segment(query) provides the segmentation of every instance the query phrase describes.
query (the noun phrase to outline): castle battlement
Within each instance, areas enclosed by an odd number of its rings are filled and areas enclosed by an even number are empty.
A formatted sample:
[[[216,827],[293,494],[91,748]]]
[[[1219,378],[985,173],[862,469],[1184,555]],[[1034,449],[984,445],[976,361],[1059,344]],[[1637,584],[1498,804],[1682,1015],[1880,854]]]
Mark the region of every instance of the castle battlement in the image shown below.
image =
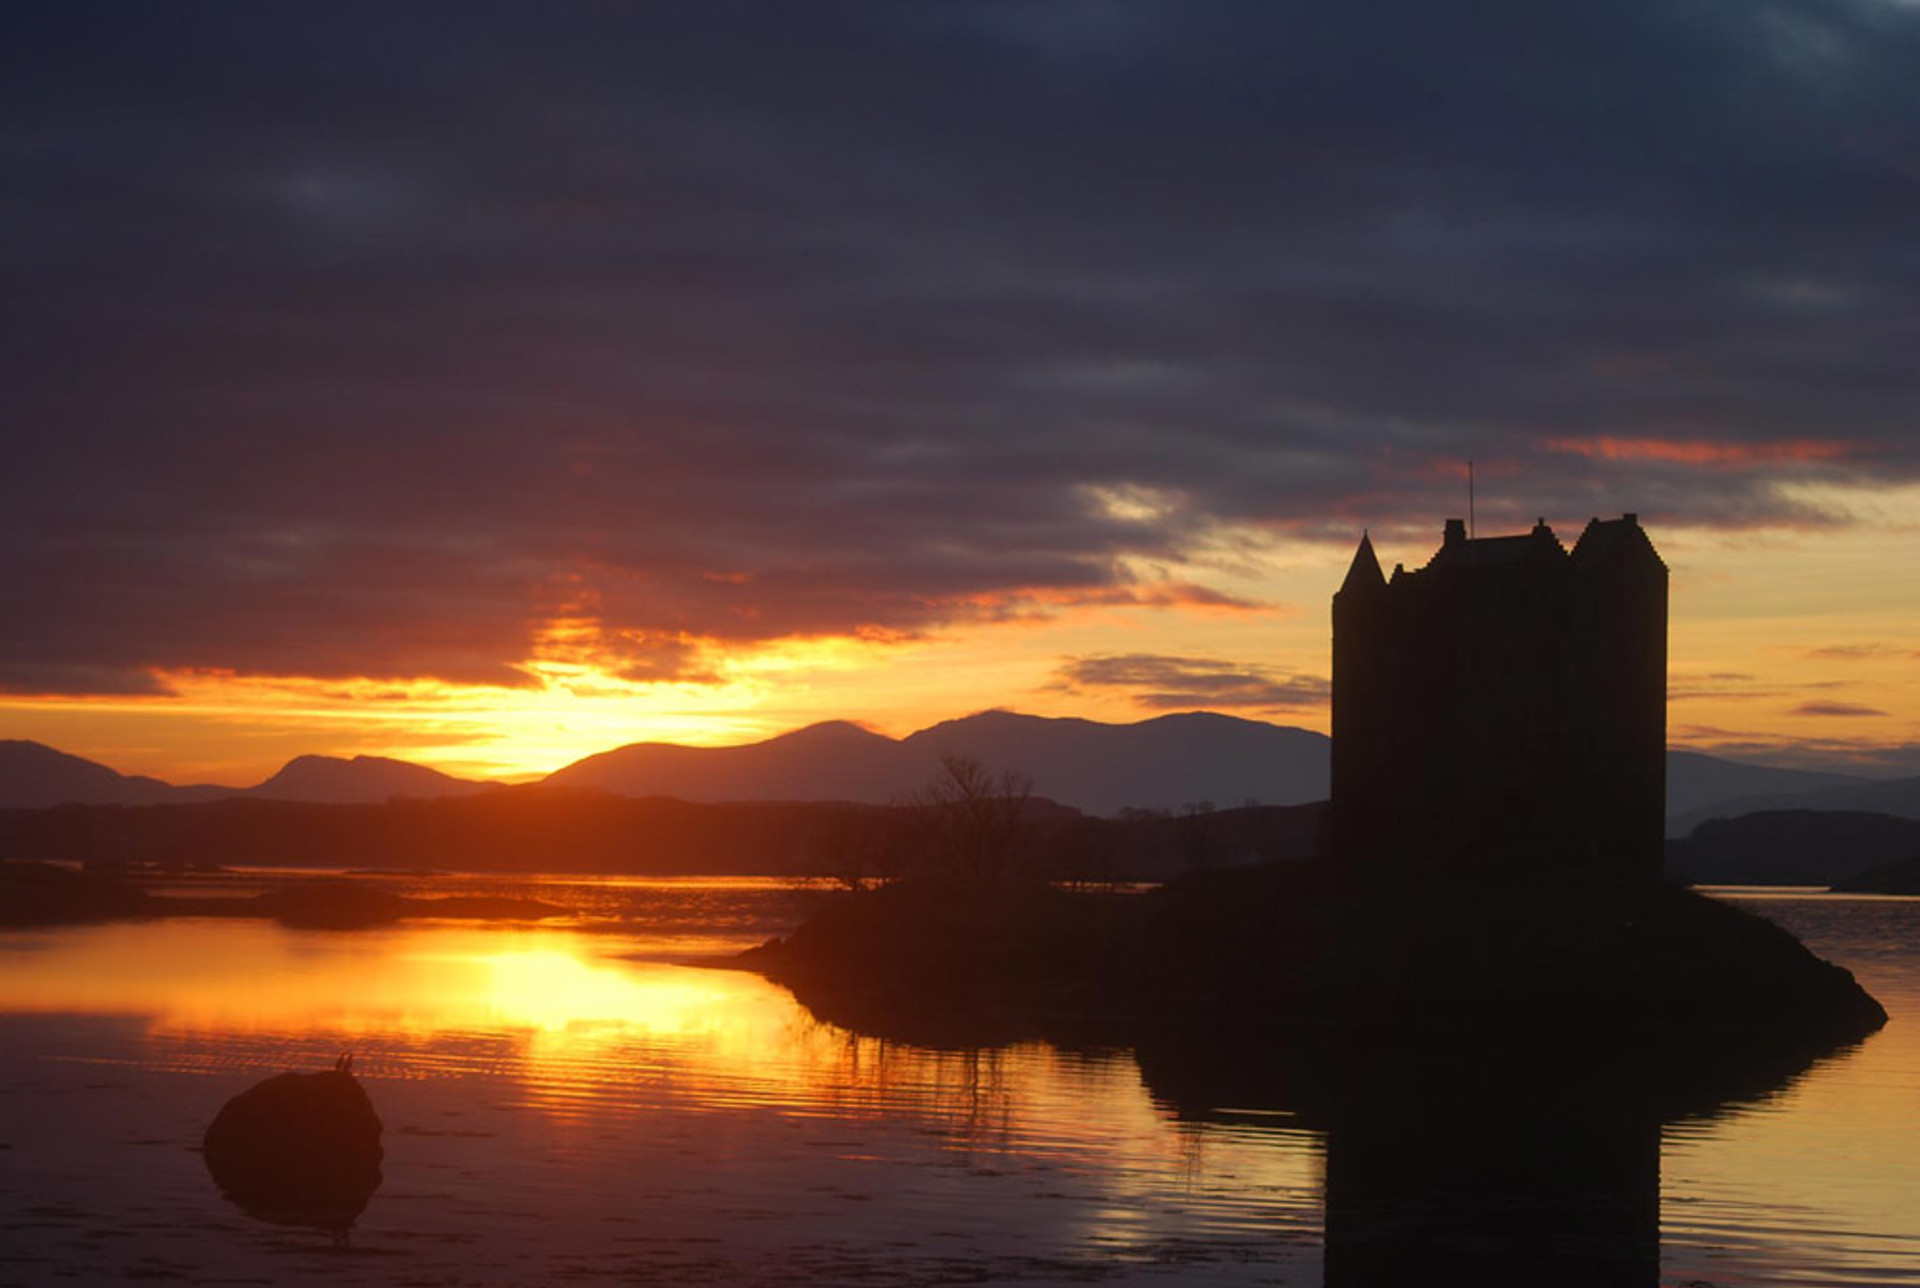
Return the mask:
[[[1579,868],[1635,881],[1658,879],[1664,836],[1667,569],[1633,513],[1617,520],[1592,520],[1569,551],[1543,520],[1525,534],[1475,539],[1459,519],[1447,521],[1441,545],[1422,568],[1385,575],[1366,535],[1333,602],[1333,806],[1335,851],[1349,864],[1475,870],[1523,865]]]

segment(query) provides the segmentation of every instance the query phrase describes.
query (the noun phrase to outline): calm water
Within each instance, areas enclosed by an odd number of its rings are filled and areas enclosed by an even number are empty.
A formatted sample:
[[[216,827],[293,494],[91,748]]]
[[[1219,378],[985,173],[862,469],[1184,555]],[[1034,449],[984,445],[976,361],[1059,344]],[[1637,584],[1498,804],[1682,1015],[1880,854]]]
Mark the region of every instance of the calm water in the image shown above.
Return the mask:
[[[591,914],[572,925],[540,928],[431,924],[351,933],[294,931],[247,921],[180,921],[0,934],[0,1282],[343,1283],[433,1285],[552,1283],[1365,1283],[1325,1248],[1328,1228],[1351,1229],[1385,1174],[1445,1175],[1455,1150],[1464,1176],[1484,1166],[1471,1120],[1422,1139],[1417,1162],[1395,1157],[1393,1131],[1320,1130],[1276,1097],[1213,1098],[1197,1114],[1146,1056],[1034,1044],[982,1051],[933,1051],[862,1037],[816,1022],[783,991],[751,975],[685,965],[684,958],[754,943],[797,916],[803,896],[759,882],[516,884]],[[1820,952],[1853,968],[1896,1017],[1884,1032],[1754,1102],[1648,1129],[1645,1144],[1578,1154],[1632,1174],[1600,1186],[1657,1245],[1658,1272],[1619,1283],[1886,1284],[1920,1281],[1920,1036],[1920,901],[1728,895],[1786,923]],[[195,1151],[222,1101],[272,1072],[326,1066],[348,1049],[387,1126],[385,1180],[344,1247],[321,1232],[256,1223],[215,1191]],[[1454,1107],[1416,1084],[1378,1122],[1443,1121]],[[1557,1157],[1548,1131],[1531,1154],[1502,1153],[1499,1166]]]

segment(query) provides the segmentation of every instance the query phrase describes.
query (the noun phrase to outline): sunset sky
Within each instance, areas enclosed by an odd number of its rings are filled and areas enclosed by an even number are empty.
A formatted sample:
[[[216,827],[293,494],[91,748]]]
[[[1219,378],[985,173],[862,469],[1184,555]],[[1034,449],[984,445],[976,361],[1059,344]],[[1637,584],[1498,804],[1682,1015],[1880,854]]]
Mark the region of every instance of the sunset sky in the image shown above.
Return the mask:
[[[391,754],[466,775],[528,777],[626,741],[742,742],[836,716],[898,734],[989,706],[1119,721],[1202,708],[1325,730],[1329,599],[1364,528],[1386,562],[1424,563],[1474,477],[1482,535],[1549,521],[1570,542],[1590,516],[1637,512],[1672,569],[1672,742],[1781,764],[1920,774],[1920,2],[1311,5],[1073,0],[767,4],[347,4],[11,4],[0,19],[0,209],[5,369],[0,384],[0,732],[175,781],[257,782],[296,752]]]

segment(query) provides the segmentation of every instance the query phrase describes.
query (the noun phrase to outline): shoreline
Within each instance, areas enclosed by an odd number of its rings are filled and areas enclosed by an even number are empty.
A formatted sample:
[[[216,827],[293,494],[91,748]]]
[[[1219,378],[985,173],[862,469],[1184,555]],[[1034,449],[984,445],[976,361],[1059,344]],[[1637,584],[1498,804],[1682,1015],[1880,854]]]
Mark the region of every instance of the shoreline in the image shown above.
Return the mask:
[[[184,917],[268,919],[293,928],[357,929],[419,918],[534,921],[573,915],[574,910],[531,898],[485,895],[417,896],[396,894],[359,880],[342,877],[299,877],[279,882],[256,894],[190,895],[156,894],[147,886],[177,880],[181,874],[158,873],[151,883],[128,876],[91,873],[40,862],[15,860],[0,863],[0,928],[20,929]],[[216,875],[203,870],[189,874],[201,877]]]

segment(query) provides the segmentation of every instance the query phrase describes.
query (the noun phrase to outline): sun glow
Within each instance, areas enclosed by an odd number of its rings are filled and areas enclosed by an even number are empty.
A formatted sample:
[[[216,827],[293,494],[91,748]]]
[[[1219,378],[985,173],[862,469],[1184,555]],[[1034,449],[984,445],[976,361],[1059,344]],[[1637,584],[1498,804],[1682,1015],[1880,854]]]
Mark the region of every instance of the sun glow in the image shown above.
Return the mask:
[[[586,1026],[609,1023],[657,1034],[682,1034],[714,1028],[716,1004],[728,1002],[738,990],[722,986],[734,982],[716,971],[635,974],[554,947],[472,953],[450,959],[457,966],[478,968],[475,1000],[496,1024],[560,1034]]]
[[[1128,692],[1063,691],[1053,678],[1062,658],[1163,636],[1181,653],[1241,650],[1257,656],[1325,648],[1315,616],[1277,612],[1271,582],[1235,568],[1218,595],[1161,574],[1107,590],[981,603],[955,625],[921,634],[876,631],[739,644],[697,638],[623,635],[577,609],[541,623],[528,656],[514,666],[526,682],[510,687],[433,680],[243,675],[214,670],[153,671],[160,695],[0,697],[9,736],[31,738],[129,773],[146,773],[177,784],[209,782],[242,787],[262,781],[297,754],[384,755],[423,764],[457,776],[514,781],[533,780],[585,756],[634,742],[661,741],[708,747],[753,742],[823,719],[855,719],[895,736],[991,706],[1118,721],[1143,718]],[[1319,581],[1334,575],[1331,560],[1307,576]]]
[[[67,950],[53,957],[30,956],[0,978],[0,1011],[148,1014],[159,1029],[263,1029],[297,1031],[319,1025],[348,1033],[399,1028],[420,1035],[456,1030],[514,1030],[562,1036],[609,1025],[630,1033],[681,1034],[714,1029],[721,1015],[756,1014],[752,999],[765,993],[769,1017],[788,1008],[758,977],[733,972],[662,966],[638,972],[619,960],[602,959],[595,939],[567,930],[435,926],[368,932],[347,951],[314,951],[339,942],[259,923],[209,925],[185,919],[142,925],[102,926],[69,935]]]
[[[173,783],[258,784],[296,754],[393,756],[464,777],[525,781],[613,747],[650,740],[711,747],[754,742],[824,719],[854,719],[894,737],[990,707],[1122,723],[1172,710],[1142,702],[1139,687],[1068,682],[1062,668],[1074,659],[1113,655],[1210,660],[1222,673],[1328,675],[1327,599],[1353,554],[1351,540],[1303,541],[1259,530],[1220,531],[1190,563],[1127,565],[1112,583],[1065,590],[1007,591],[954,601],[955,620],[917,633],[877,631],[755,642],[611,629],[586,597],[534,625],[516,686],[394,679],[243,675],[210,669],[152,672],[159,694],[0,697],[4,732]],[[1777,488],[1809,521],[1796,529],[1690,529],[1652,513],[1645,520],[1673,574],[1670,645],[1675,743],[1766,758],[1770,749],[1812,739],[1816,760],[1855,743],[1871,758],[1920,743],[1914,639],[1920,638],[1920,564],[1897,557],[1920,527],[1920,488],[1800,483]],[[1419,565],[1431,554],[1434,534],[1374,530],[1381,559]],[[1232,713],[1326,731],[1327,709],[1231,707]],[[1116,493],[1101,503],[1125,515],[1164,498]],[[1577,531],[1585,515],[1549,516],[1563,532]],[[1666,453],[1636,441],[1589,448]],[[1207,695],[1196,692],[1183,706],[1207,710]]]
[[[391,755],[462,776],[518,781],[539,777],[584,756],[637,740],[716,745],[751,741],[783,731],[797,723],[788,714],[816,684],[875,667],[889,644],[856,638],[795,639],[705,655],[701,674],[687,680],[647,680],[621,674],[619,660],[599,650],[592,623],[553,622],[540,650],[520,666],[531,682],[512,688],[421,680],[247,676],[215,671],[156,671],[165,697],[16,698],[0,700],[14,730],[63,749],[76,748],[125,772],[150,772],[174,782],[211,781],[243,786],[261,780],[292,756],[304,753]],[[215,725],[224,733],[224,755],[194,757],[186,748],[205,745]],[[103,747],[101,728],[119,732]]]
[[[649,1095],[732,1110],[750,1106],[842,1112],[904,1096],[930,1117],[989,1133],[1027,1135],[1031,1147],[1053,1147],[1074,1136],[1046,1106],[1075,1105],[1097,1090],[1124,1097],[1128,1122],[1144,1132],[1160,1121],[1130,1061],[1099,1061],[1039,1044],[982,1051],[923,1049],[856,1035],[813,1020],[786,990],[754,974],[624,958],[636,941],[561,929],[422,925],[351,933],[288,931],[266,923],[177,919],[68,929],[15,952],[0,980],[0,1012],[140,1017],[146,1042],[158,1058],[192,1068],[202,1052],[251,1053],[267,1066],[304,1063],[302,1052],[353,1048],[358,1069],[379,1079],[501,1073],[518,1081],[529,1104],[569,1121],[611,1087],[621,1108]]]

